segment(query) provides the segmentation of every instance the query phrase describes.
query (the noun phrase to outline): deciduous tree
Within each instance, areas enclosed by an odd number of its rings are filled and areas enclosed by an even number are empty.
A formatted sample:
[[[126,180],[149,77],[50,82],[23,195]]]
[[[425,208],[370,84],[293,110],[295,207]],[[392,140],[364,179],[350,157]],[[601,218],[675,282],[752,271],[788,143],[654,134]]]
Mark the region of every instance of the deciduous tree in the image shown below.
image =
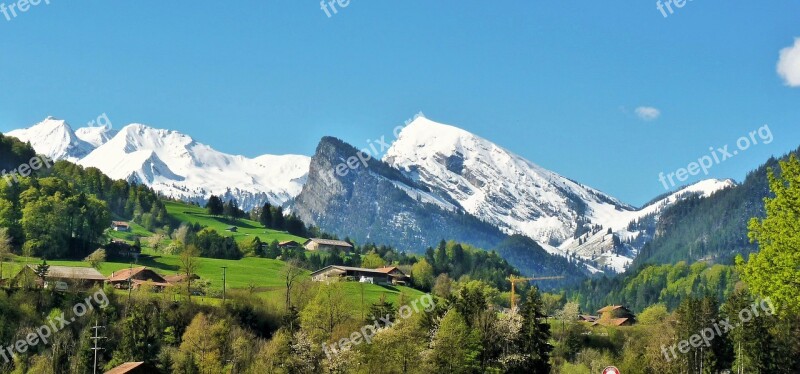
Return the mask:
[[[774,197],[765,199],[766,217],[762,219],[754,218],[749,223],[749,236],[752,241],[758,243],[760,251],[750,255],[749,261],[745,264],[741,257],[737,258],[737,263],[743,271],[742,276],[756,295],[763,297],[770,297],[773,303],[780,306],[778,313],[785,316],[800,313],[800,279],[797,275],[800,268],[800,199],[800,160],[793,154],[788,160],[780,162],[780,176],[772,168],[768,172],[769,185]]]

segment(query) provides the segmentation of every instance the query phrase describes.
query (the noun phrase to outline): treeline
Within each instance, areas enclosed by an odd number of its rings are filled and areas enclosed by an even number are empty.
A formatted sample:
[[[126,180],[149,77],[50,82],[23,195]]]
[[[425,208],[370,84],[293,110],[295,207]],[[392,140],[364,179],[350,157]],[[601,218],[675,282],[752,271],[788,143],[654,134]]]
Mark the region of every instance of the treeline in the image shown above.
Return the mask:
[[[578,258],[572,257],[567,258],[550,254],[531,238],[520,235],[512,235],[504,240],[494,248],[502,258],[506,259],[523,273],[536,277],[547,276],[564,276],[562,280],[550,280],[538,283],[542,289],[551,290],[575,284],[586,278],[586,271]]]
[[[240,245],[244,254],[286,261],[295,261],[302,267],[313,271],[331,265],[373,268],[388,266],[398,266],[408,275],[412,276],[415,287],[422,290],[432,290],[438,276],[445,275],[452,280],[467,279],[480,280],[500,290],[506,291],[511,288],[506,279],[509,275],[520,275],[519,271],[494,251],[486,251],[461,243],[441,241],[436,248],[427,248],[424,256],[413,255],[389,246],[370,243],[359,245],[354,243],[348,237],[343,240],[353,245],[353,249],[347,252],[337,249],[324,253],[307,252],[302,248],[279,248],[277,241],[263,243],[257,237]],[[336,236],[318,232],[322,238],[339,240]]]
[[[679,202],[662,213],[656,228],[655,232],[662,233],[644,246],[631,265],[631,270],[650,264],[674,263],[681,260],[692,262],[700,260],[711,260],[721,263],[732,263],[736,255],[741,254],[745,256],[756,251],[758,247],[747,238],[748,222],[751,217],[763,217],[765,213],[764,206],[764,198],[771,196],[767,179],[768,169],[773,168],[779,174],[778,161],[786,160],[793,154],[797,154],[800,149],[778,159],[772,157],[762,166],[748,174],[746,178],[740,185],[720,191],[707,198],[690,197]]]
[[[166,208],[158,194],[145,185],[139,185],[121,180],[113,180],[95,168],[87,168],[65,161],[57,161],[51,171],[53,177],[57,177],[66,181],[80,192],[90,194],[107,203],[109,209],[114,216],[133,221],[152,231],[158,228],[163,228],[171,223]]]
[[[683,261],[673,265],[651,265],[638,270],[634,273],[610,277],[593,278],[576,287],[567,290],[567,299],[577,300],[584,311],[591,313],[607,305],[624,305],[637,313],[654,304],[663,304],[670,310],[674,310],[688,296],[711,296],[718,302],[722,302],[732,293],[739,278],[733,267],[719,264],[710,265],[705,262],[698,262],[690,265]]]
[[[262,224],[266,228],[281,231],[285,231],[293,235],[304,237],[308,237],[312,231],[305,226],[304,222],[294,215],[285,215],[281,206],[273,206],[267,202],[261,207],[257,207],[253,209],[248,213],[239,208],[236,199],[230,199],[225,202],[221,196],[211,195],[205,207],[209,215],[220,216],[229,219],[236,220],[242,218],[247,217]]]
[[[49,168],[34,170],[30,176],[4,179],[0,186],[0,227],[6,228],[12,244],[20,253],[52,259],[69,258],[83,258],[101,245],[104,230],[109,227],[113,217],[132,220],[151,228],[167,223],[166,210],[156,194],[146,187],[132,185],[123,181],[113,181],[95,168],[86,168],[64,161],[58,161]],[[0,136],[0,159],[11,162],[14,168],[18,167],[17,161],[27,163],[35,153],[30,146],[13,138]]]
[[[125,295],[114,293],[112,288],[90,291],[95,298],[36,289],[0,290],[0,340],[14,342],[23,339],[38,327],[48,325],[48,318],[65,317],[71,321],[48,337],[48,341],[29,346],[7,362],[0,357],[0,371],[20,373],[85,373],[93,371],[92,328],[96,322],[103,327],[97,358],[99,369],[107,370],[126,362],[145,362],[153,373],[419,373],[442,372],[467,373],[503,372],[513,373],[550,372],[550,327],[542,310],[542,299],[536,290],[529,291],[518,313],[500,313],[493,308],[499,291],[480,281],[453,282],[449,288],[438,290],[436,296],[426,295],[414,299],[402,294],[396,304],[383,299],[368,306],[368,314],[359,314],[341,282],[317,283],[306,280],[295,286],[291,304],[285,308],[241,290],[231,290],[225,303],[213,306],[173,301],[183,295],[183,288],[170,288],[159,294],[144,287]],[[85,315],[71,319],[72,306],[90,299],[92,306]],[[351,340],[356,332],[362,334],[359,340]],[[50,313],[30,313],[31,310],[44,310]]]
[[[29,143],[24,143],[13,137],[10,137],[0,134],[0,170],[3,170],[9,174],[13,170],[17,169],[20,165],[29,163],[32,158],[36,156],[36,152],[32,148]],[[5,179],[1,182],[5,183]]]

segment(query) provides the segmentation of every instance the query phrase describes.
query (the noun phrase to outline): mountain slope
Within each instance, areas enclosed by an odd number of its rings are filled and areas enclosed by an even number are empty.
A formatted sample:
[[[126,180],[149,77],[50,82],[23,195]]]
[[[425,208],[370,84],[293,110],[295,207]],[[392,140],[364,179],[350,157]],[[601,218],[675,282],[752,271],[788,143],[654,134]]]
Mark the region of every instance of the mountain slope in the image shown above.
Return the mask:
[[[94,149],[93,145],[79,138],[70,126],[64,120],[60,120],[52,117],[48,117],[43,121],[38,123],[30,128],[10,131],[5,135],[15,137],[24,142],[30,142],[33,147],[38,153],[43,154],[54,160],[67,160],[72,162],[76,162],[87,155]]]
[[[92,127],[73,130],[65,121],[49,118],[27,129],[11,131],[8,135],[17,137],[24,141],[30,141],[37,152],[45,154],[57,160],[64,159],[86,166],[96,167],[112,178],[146,184],[163,195],[192,202],[204,203],[211,194],[222,195],[227,199],[236,198],[241,208],[248,209],[261,205],[267,201],[274,205],[282,205],[299,194],[306,177],[310,157],[294,155],[275,156],[267,154],[254,159],[222,153],[187,136],[175,131],[155,129],[141,124],[131,124],[117,131],[104,127]]]
[[[697,194],[708,197],[714,192],[733,185],[732,181],[707,180],[688,187],[661,199],[641,209],[636,209],[606,194],[541,167],[487,140],[461,129],[419,117],[405,127],[384,157],[385,163],[404,172],[407,177],[430,188],[434,193],[452,200],[467,212],[499,228],[507,234],[520,234],[535,239],[550,253],[587,260],[596,267],[621,272],[632,260],[640,248],[653,237],[646,229],[652,229],[658,219],[660,211],[687,196]],[[635,221],[644,221],[636,227],[628,227]]]
[[[475,245],[484,248],[494,246],[506,236],[496,228],[458,210],[453,203],[432,195],[428,189],[407,178],[401,173],[378,160],[369,160],[366,167],[361,165],[342,176],[332,172],[338,164],[356,154],[356,149],[336,138],[326,137],[321,140],[311,163],[307,182],[292,206],[292,211],[305,221],[327,231],[345,234],[360,242],[375,241],[419,253],[429,246],[435,246],[442,239],[450,239]]]
[[[308,223],[319,227],[325,231],[349,237],[359,243],[374,242],[390,245],[402,250],[414,253],[423,253],[427,247],[434,247],[443,239],[453,240],[489,250],[499,248],[507,255],[510,263],[526,274],[566,275],[570,281],[584,277],[578,265],[564,258],[548,254],[532,240],[508,243],[508,236],[495,227],[465,212],[453,201],[446,197],[438,196],[426,187],[415,182],[399,171],[380,161],[372,159],[344,173],[334,173],[335,167],[356,154],[357,149],[335,138],[325,136],[319,144],[312,160],[307,183],[292,205],[292,212]]]
[[[683,260],[690,261],[707,260],[725,263],[730,263],[737,254],[745,255],[756,251],[758,247],[749,241],[747,225],[751,217],[764,217],[764,199],[770,195],[767,179],[767,169],[772,168],[779,174],[778,160],[772,157],[763,165],[750,173],[742,183],[734,187],[723,190],[706,199],[693,198],[684,200],[665,210],[657,225],[655,238],[644,246],[631,266],[632,272],[649,264],[672,263]],[[800,147],[791,153],[800,154]]]
[[[434,122],[420,116],[405,128],[383,158],[389,165],[405,171],[411,178],[425,184],[457,201],[467,212],[497,226],[507,233],[519,233],[533,238],[540,242],[557,246],[573,236],[579,229],[581,220],[601,221],[613,211],[633,211],[632,207],[589,187],[579,184],[530,162],[484,139],[458,128]]]
[[[98,127],[88,127],[80,128],[75,131],[75,135],[80,139],[88,143],[96,148],[104,144],[115,136],[119,132],[109,127],[102,126],[102,127],[96,126]]]
[[[594,227],[591,231],[566,241],[558,249],[569,255],[576,255],[588,261],[596,267],[608,267],[615,272],[622,272],[637,256],[640,250],[655,237],[657,228],[664,211],[688,199],[702,199],[707,198],[723,190],[737,186],[733,180],[724,180],[708,179],[691,185],[665,196],[656,199],[637,211],[624,212],[616,215],[613,220],[608,220],[601,226]]]

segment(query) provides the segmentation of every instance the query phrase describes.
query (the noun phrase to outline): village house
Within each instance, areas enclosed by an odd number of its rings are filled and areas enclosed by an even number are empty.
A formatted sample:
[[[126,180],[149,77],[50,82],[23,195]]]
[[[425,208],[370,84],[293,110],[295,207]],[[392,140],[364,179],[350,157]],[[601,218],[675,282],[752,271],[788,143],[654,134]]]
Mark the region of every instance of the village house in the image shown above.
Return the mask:
[[[353,247],[350,243],[344,241],[336,240],[325,239],[315,238],[311,238],[306,241],[303,246],[306,250],[313,251],[326,251],[328,252],[337,249],[341,250],[345,252],[349,252]]]
[[[35,270],[38,265],[26,265],[14,278],[11,282],[12,285],[21,286],[36,284],[40,287],[51,288],[60,291],[67,291],[73,289],[89,288],[95,286],[102,286],[106,278],[94,268],[58,266],[49,266],[43,285],[41,279],[36,275]]]
[[[396,267],[386,267],[375,269],[371,269],[332,265],[316,271],[311,274],[312,281],[321,282],[336,279],[341,279],[368,283],[388,285],[403,285],[407,283],[409,277]]]
[[[593,326],[597,325],[608,326],[630,326],[635,324],[635,315],[630,310],[623,306],[619,305],[611,305],[600,309],[597,312],[599,316],[592,324]]]
[[[137,290],[141,285],[146,284],[161,289],[168,287],[172,285],[164,278],[154,271],[145,267],[136,267],[138,268],[126,269],[114,272],[108,279],[108,283],[118,289],[126,289],[130,286]]]
[[[125,232],[129,232],[131,231],[130,226],[128,222],[120,221],[112,221],[112,223],[111,227],[114,231]]]
[[[281,249],[292,249],[301,247],[300,243],[292,240],[290,241],[283,241],[279,242],[278,247]]]

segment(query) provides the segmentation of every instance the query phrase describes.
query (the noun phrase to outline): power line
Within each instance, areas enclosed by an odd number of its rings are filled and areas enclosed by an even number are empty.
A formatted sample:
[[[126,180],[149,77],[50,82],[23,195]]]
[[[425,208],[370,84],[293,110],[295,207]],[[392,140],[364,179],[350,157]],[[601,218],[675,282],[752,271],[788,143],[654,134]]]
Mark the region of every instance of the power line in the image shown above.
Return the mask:
[[[96,374],[97,372],[97,354],[99,350],[105,350],[103,348],[98,347],[98,343],[100,339],[107,339],[106,337],[102,337],[98,336],[100,328],[105,328],[105,326],[99,326],[97,319],[95,325],[96,326],[92,327],[94,331],[92,339],[94,343],[94,347],[90,349],[92,349],[94,354],[94,358],[93,373]]]

